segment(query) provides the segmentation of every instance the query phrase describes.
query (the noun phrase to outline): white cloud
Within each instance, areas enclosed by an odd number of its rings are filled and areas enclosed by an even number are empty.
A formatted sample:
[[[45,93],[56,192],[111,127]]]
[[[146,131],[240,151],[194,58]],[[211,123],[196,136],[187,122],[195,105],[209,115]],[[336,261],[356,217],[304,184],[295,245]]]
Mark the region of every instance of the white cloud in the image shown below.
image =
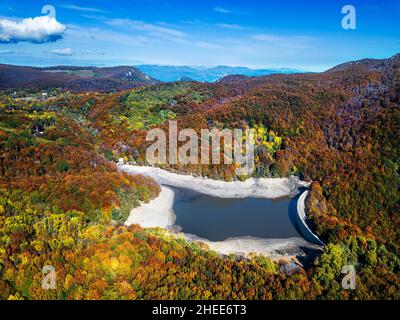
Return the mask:
[[[0,50],[0,55],[7,55],[16,54],[17,52],[18,51],[10,50],[2,50],[1,52]]]
[[[0,43],[14,43],[22,41],[37,43],[53,42],[61,38],[66,28],[65,26],[58,22],[55,18],[47,16],[40,16],[33,18],[26,18],[21,21],[17,21],[6,19],[0,19]]]
[[[129,32],[129,35],[132,36],[132,30],[144,32],[140,35],[136,35],[137,38],[145,39],[146,42],[151,41],[164,40],[181,44],[191,44],[184,38],[188,36],[187,34],[172,27],[165,23],[161,22],[156,24],[138,20],[116,18],[114,19],[107,18],[103,16],[93,15],[81,15],[89,19],[98,20],[110,26],[121,29],[115,32],[122,31]],[[122,35],[124,34],[120,33]]]
[[[207,42],[201,41],[199,41],[194,43],[195,45],[201,48],[210,49],[222,49],[223,47],[219,45]]]
[[[63,49],[55,49],[50,51],[50,53],[61,56],[70,56],[75,55],[74,49],[73,51],[71,48],[65,48]]]
[[[29,51],[25,51],[9,50],[0,50],[0,55],[9,55],[26,54],[31,54],[31,52]]]
[[[235,30],[245,30],[249,28],[236,24],[219,23],[217,24],[216,25],[216,26],[221,28]]]
[[[188,21],[183,21],[184,24],[188,24],[193,26],[204,27],[216,27],[224,29],[237,30],[250,30],[254,28],[238,24],[233,24],[221,22],[219,23],[211,23],[198,20],[186,20]]]
[[[227,9],[220,7],[216,7],[215,6],[214,11],[219,13],[223,13],[228,14],[226,13],[231,13],[231,11]]]
[[[298,49],[302,49],[309,48],[314,38],[306,36],[281,36],[270,34],[258,34],[251,36],[251,39],[274,47],[278,47]]]
[[[113,26],[128,27],[140,31],[144,31],[150,33],[154,35],[162,36],[175,37],[177,38],[185,36],[185,33],[174,29],[160,26],[153,24],[148,23],[141,21],[126,19],[112,19],[108,20],[105,20],[106,23]]]
[[[90,56],[97,55],[104,56],[107,54],[104,52],[97,52],[90,50],[85,50],[81,52],[81,54],[86,55],[92,55]]]
[[[107,12],[107,11],[100,9],[92,7],[85,7],[74,5],[61,5],[60,7],[71,10],[86,12],[92,12],[103,13]]]
[[[142,47],[140,46],[148,45],[151,41],[146,37],[141,35],[125,34],[108,30],[103,28],[93,28],[81,27],[77,25],[68,25],[68,29],[65,35],[65,41],[72,41],[80,44],[77,46],[85,46],[90,42],[95,48],[97,44],[101,44],[101,49],[108,48],[107,45],[114,45],[135,46]]]

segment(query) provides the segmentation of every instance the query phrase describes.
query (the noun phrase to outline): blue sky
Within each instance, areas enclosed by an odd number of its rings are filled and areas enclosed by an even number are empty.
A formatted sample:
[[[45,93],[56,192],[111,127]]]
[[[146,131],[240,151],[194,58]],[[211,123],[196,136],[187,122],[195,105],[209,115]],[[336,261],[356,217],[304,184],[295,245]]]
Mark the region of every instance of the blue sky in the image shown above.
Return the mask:
[[[400,1],[394,0],[299,1],[285,0],[276,1],[202,0],[197,1],[165,0],[134,0],[126,1],[108,0],[86,1],[60,0],[54,1],[0,0],[0,63],[27,65],[115,65],[153,64],[172,65],[226,65],[235,66],[289,68],[312,71],[321,71],[343,62],[365,58],[385,58],[400,52]],[[341,12],[342,6],[352,4],[356,8],[357,30],[344,30],[341,26],[341,21],[344,16]],[[57,11],[54,20],[35,19],[23,22],[23,19],[44,16],[41,12],[44,5],[53,5]]]

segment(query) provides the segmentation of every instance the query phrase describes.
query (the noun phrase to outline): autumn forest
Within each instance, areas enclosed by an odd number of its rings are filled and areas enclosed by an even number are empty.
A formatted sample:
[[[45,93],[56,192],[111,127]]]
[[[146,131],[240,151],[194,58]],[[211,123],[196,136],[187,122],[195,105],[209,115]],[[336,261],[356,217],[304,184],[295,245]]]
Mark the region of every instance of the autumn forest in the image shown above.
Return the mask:
[[[120,87],[107,90],[91,90],[91,86],[75,90],[46,84],[46,97],[42,96],[43,88],[4,88],[0,97],[0,299],[264,299],[400,299],[400,55],[382,60],[369,59],[338,66],[326,72],[252,77],[228,76],[214,83],[203,83],[191,81],[141,83],[133,88]],[[302,180],[312,182],[306,204],[306,212],[310,227],[326,244],[321,252],[300,268],[289,272],[282,268],[283,261],[277,261],[255,254],[250,257],[218,254],[200,243],[187,241],[162,229],[123,225],[131,210],[156,198],[161,188],[153,179],[140,175],[129,175],[118,170],[117,161],[146,165],[146,132],[153,127],[167,128],[169,120],[176,120],[180,129],[253,128],[257,134],[254,177],[274,178],[296,176]],[[160,165],[168,171],[226,181],[245,180],[251,176],[236,176],[234,165],[190,165]],[[55,290],[43,290],[41,285],[43,265],[53,265],[58,272]],[[344,290],[341,285],[343,265],[356,264],[356,290]]]

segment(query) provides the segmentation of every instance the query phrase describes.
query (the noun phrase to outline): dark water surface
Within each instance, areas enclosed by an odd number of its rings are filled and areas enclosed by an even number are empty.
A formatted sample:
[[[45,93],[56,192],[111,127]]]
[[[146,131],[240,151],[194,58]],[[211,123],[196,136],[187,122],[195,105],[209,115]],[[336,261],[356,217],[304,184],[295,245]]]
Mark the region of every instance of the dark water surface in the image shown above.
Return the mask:
[[[297,197],[293,199],[288,197],[276,199],[259,199],[255,198],[235,199],[224,199],[196,193],[190,190],[173,188],[175,192],[175,199],[173,208],[176,216],[176,225],[180,226],[183,232],[191,234],[213,241],[222,241],[234,237],[244,237],[249,236],[270,239],[284,239],[294,237],[301,237],[298,232],[295,226],[295,214]]]

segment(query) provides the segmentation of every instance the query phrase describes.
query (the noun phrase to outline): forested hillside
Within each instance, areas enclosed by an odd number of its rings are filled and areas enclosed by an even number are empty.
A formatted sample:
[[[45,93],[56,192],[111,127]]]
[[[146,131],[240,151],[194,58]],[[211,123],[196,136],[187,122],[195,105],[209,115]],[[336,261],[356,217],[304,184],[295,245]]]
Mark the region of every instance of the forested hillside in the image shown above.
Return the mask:
[[[111,67],[75,67],[63,66],[43,68],[19,66],[0,64],[0,90],[6,90],[11,92],[18,91],[35,92],[39,90],[50,91],[55,89],[68,90],[74,92],[84,92],[88,91],[99,92],[104,92],[125,90],[158,83],[159,81],[150,77],[139,70],[135,68],[127,66]]]
[[[399,246],[400,208],[400,55],[384,60],[369,60],[343,65],[321,74],[276,75],[252,78],[232,77],[214,84],[183,82],[154,85],[116,93],[74,93],[62,92],[55,98],[44,100],[15,99],[3,93],[0,105],[0,298],[5,299],[195,299],[400,299],[400,250]],[[243,259],[234,256],[222,257],[198,245],[176,238],[161,230],[142,229],[138,226],[124,227],[123,223],[132,207],[157,196],[160,189],[153,180],[139,176],[128,176],[119,172],[113,162],[121,158],[145,165],[146,137],[147,130],[155,127],[168,128],[168,120],[177,120],[180,128],[192,128],[199,132],[203,128],[254,128],[257,134],[256,163],[255,177],[287,177],[294,174],[313,183],[307,203],[307,212],[312,228],[327,244],[323,252],[309,267],[289,273],[282,272],[281,264],[262,257]],[[233,165],[164,166],[168,170],[226,180],[247,179],[235,175]],[[41,290],[41,267],[47,264],[56,266],[58,280],[56,291]],[[357,291],[341,289],[341,267],[347,264],[357,265]]]

